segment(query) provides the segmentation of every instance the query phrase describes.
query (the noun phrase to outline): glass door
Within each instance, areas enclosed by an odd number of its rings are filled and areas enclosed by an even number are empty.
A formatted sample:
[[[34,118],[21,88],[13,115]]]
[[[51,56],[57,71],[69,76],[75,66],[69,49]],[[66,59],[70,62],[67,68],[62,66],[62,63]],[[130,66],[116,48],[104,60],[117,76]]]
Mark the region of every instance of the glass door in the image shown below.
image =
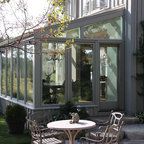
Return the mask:
[[[43,76],[50,76],[51,79],[43,77],[43,83],[47,81],[49,87],[60,85],[63,88],[56,88],[57,93],[52,89],[54,88],[49,88],[49,93],[52,93],[51,97],[56,95],[58,97],[57,101],[49,102],[47,104],[53,103],[54,104],[61,104],[65,102],[71,100],[78,104],[87,105],[96,107],[98,111],[108,111],[111,109],[121,109],[123,105],[124,86],[123,81],[124,83],[124,77],[121,72],[123,65],[123,59],[121,58],[122,52],[120,49],[121,42],[117,41],[110,41],[88,40],[78,39],[74,40],[74,43],[68,46],[64,46],[67,39],[57,39],[57,41],[52,41],[48,42],[48,45],[44,44],[43,46],[46,46],[50,55],[54,47],[55,47],[53,55],[54,54],[55,62],[51,54],[49,59],[47,55],[43,56]],[[51,99],[47,96],[43,97],[43,98],[47,97],[47,99]],[[47,64],[48,67],[46,67],[46,62]],[[58,54],[57,57],[55,54]],[[44,95],[44,88],[43,93]]]
[[[88,103],[93,101],[92,81],[92,74],[93,56],[93,44],[77,44],[72,46],[71,54],[71,58],[72,70],[71,69],[72,77],[72,96],[74,100],[78,103]]]
[[[119,46],[117,45],[100,45],[100,64],[99,62],[100,70],[100,87],[99,85],[100,91],[99,89],[100,97],[100,104],[99,106],[100,110],[117,109],[119,109],[119,100],[120,98],[118,97],[120,88],[118,86],[119,76],[120,72],[119,67]]]

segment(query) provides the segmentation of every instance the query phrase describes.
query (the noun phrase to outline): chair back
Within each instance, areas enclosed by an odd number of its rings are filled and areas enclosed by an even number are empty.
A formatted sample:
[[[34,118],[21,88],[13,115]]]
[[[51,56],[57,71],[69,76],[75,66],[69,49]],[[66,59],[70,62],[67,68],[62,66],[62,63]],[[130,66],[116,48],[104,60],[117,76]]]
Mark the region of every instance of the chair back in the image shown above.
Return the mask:
[[[52,118],[50,117],[53,117],[49,114],[42,112],[35,112],[29,115],[29,119],[34,120],[40,125],[46,126],[46,125]]]
[[[117,125],[121,124],[122,120],[124,116],[125,115],[120,112],[112,112],[110,116],[109,126],[110,125],[117,124]]]
[[[122,121],[118,124],[107,125],[105,130],[101,132],[97,132],[95,133],[95,137],[92,137],[94,138],[87,136],[89,137],[81,137],[80,139],[81,143],[85,143],[85,141],[90,142],[98,144],[118,144],[119,140],[120,133],[123,123],[123,121]]]
[[[124,122],[122,121],[118,124],[114,124],[107,126],[107,128],[104,135],[104,139],[103,144],[109,144],[118,143],[119,139],[119,135],[120,135],[121,128]]]
[[[42,142],[42,137],[40,129],[36,121],[34,120],[28,120],[29,127],[31,132],[32,142],[34,141],[32,140],[37,140],[41,143],[42,143],[41,140]]]

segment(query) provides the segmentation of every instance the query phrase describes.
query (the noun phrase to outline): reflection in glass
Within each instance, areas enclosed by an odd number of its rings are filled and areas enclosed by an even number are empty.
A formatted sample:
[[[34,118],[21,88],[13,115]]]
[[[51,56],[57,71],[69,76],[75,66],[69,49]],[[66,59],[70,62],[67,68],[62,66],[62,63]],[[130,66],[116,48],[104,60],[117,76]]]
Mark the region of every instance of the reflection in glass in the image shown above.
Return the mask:
[[[25,58],[24,51],[23,50],[19,50],[19,77],[20,75],[19,82],[20,82],[19,87],[19,98],[20,100],[24,100],[24,96],[25,84]]]
[[[29,102],[33,102],[33,57],[34,53],[33,55],[34,49],[34,45],[27,45],[27,50],[26,48],[27,52],[26,55],[27,53],[27,77],[26,75],[27,81],[27,101]]]
[[[80,29],[78,28],[76,29],[74,29],[66,31],[66,37],[69,38],[80,38]]]
[[[101,47],[100,50],[100,95],[101,101],[117,101],[117,76],[118,78],[117,73],[118,70],[117,65],[117,47],[109,47],[105,46],[107,47]]]
[[[100,10],[108,7],[108,0],[81,0],[82,6],[82,16],[87,16],[85,15],[90,14]]]
[[[12,84],[13,88],[13,92],[12,96],[15,98],[17,98],[17,90],[18,86],[17,82],[18,78],[18,72],[17,74],[18,70],[18,56],[17,58],[18,54],[18,49],[14,48],[13,49],[13,86]]]
[[[83,16],[87,15],[90,11],[90,0],[84,0],[82,4],[82,14]]]
[[[11,68],[11,49],[7,49],[7,95],[10,96],[11,96],[11,71],[12,73]]]
[[[97,23],[92,25],[86,26],[83,28],[84,30],[83,34],[85,38],[98,38],[113,39],[122,39],[122,18],[120,17],[116,17],[118,18],[114,18],[110,20],[106,20],[101,22],[97,22]]]
[[[100,8],[102,9],[107,7],[108,5],[108,0],[100,0]],[[94,0],[94,1],[95,1],[96,0]],[[97,1],[98,1],[99,0],[97,0]]]
[[[92,45],[86,44],[80,44],[82,45],[73,46],[72,49],[72,84],[73,98],[78,102],[88,102],[92,101],[92,59],[93,55]]]
[[[6,93],[6,53],[4,52],[2,52],[2,68],[1,81],[1,94],[5,95]]]
[[[64,101],[64,92],[65,74],[65,48],[64,44],[56,43],[43,43],[42,46],[42,52],[43,50],[42,59],[42,84],[43,82],[42,97],[43,103],[47,104],[54,103],[52,104],[63,103]]]

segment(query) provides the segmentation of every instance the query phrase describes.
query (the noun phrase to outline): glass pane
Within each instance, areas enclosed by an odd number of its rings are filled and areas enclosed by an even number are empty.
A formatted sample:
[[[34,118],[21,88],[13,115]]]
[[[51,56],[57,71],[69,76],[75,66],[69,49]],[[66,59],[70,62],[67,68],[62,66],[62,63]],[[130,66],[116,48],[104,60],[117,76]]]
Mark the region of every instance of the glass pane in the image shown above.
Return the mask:
[[[87,15],[90,11],[90,0],[83,0],[82,3],[82,16],[83,16]]]
[[[95,24],[83,27],[83,34],[85,38],[96,38],[111,39],[122,39],[122,18],[120,17],[116,18],[110,20],[106,20],[101,22],[98,22]]]
[[[101,9],[103,9],[107,7],[108,5],[108,0],[81,0],[82,6],[82,16],[86,16],[85,15],[93,13]]]
[[[99,5],[97,5],[97,0],[91,0],[91,2],[92,10],[93,10],[97,9]]]
[[[72,47],[72,85],[73,97],[75,101],[80,102],[88,102],[92,101],[92,62],[93,52],[92,45],[88,44],[80,44],[82,45],[77,45]]]
[[[33,57],[34,53],[33,55],[34,49],[34,45],[27,45],[27,101],[29,102],[33,102]]]
[[[6,93],[6,54],[4,51],[2,54],[2,68],[1,81],[2,82],[1,85],[1,92],[4,96]]]
[[[117,101],[117,83],[118,73],[117,58],[117,54],[118,56],[117,51],[118,53],[117,48],[118,47],[109,47],[105,46],[100,48],[100,100],[103,101]]]
[[[66,32],[66,37],[69,38],[80,38],[80,33],[79,35],[80,31],[78,27],[77,29],[73,29]]]
[[[11,59],[12,61],[11,56],[11,49],[7,49],[7,95],[10,96],[11,96],[11,71],[12,73],[11,68]]]
[[[17,98],[17,90],[18,86],[17,82],[18,78],[18,72],[17,74],[18,70],[18,56],[17,58],[18,54],[18,49],[14,48],[13,51],[13,92],[12,96],[16,98]]]
[[[20,80],[19,89],[19,99],[22,100],[24,99],[24,95],[25,85],[25,81],[24,83],[25,79],[25,58],[24,51],[23,50],[19,50],[19,73],[20,77],[19,82]]]
[[[47,104],[51,104],[51,103],[55,104],[60,103],[64,103],[64,92],[65,74],[65,46],[64,44],[56,43],[43,43],[42,46],[42,52],[43,50],[42,59],[42,84],[43,82],[42,97],[43,103]]]
[[[108,0],[100,0],[100,7],[101,9],[107,7],[108,5]]]

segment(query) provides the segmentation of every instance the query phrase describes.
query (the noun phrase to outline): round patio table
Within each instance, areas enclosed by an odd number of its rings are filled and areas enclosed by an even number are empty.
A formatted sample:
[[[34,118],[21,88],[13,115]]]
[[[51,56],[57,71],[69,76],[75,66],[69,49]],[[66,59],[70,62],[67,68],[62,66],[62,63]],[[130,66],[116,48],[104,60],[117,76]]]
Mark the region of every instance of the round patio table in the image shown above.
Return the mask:
[[[77,135],[80,131],[85,129],[89,129],[96,126],[96,123],[92,121],[86,120],[79,120],[79,122],[77,123],[72,123],[71,125],[70,121],[72,120],[60,120],[58,121],[54,121],[47,124],[47,127],[51,129],[62,130],[65,132],[68,137],[69,141],[69,144],[75,144],[75,139]]]

